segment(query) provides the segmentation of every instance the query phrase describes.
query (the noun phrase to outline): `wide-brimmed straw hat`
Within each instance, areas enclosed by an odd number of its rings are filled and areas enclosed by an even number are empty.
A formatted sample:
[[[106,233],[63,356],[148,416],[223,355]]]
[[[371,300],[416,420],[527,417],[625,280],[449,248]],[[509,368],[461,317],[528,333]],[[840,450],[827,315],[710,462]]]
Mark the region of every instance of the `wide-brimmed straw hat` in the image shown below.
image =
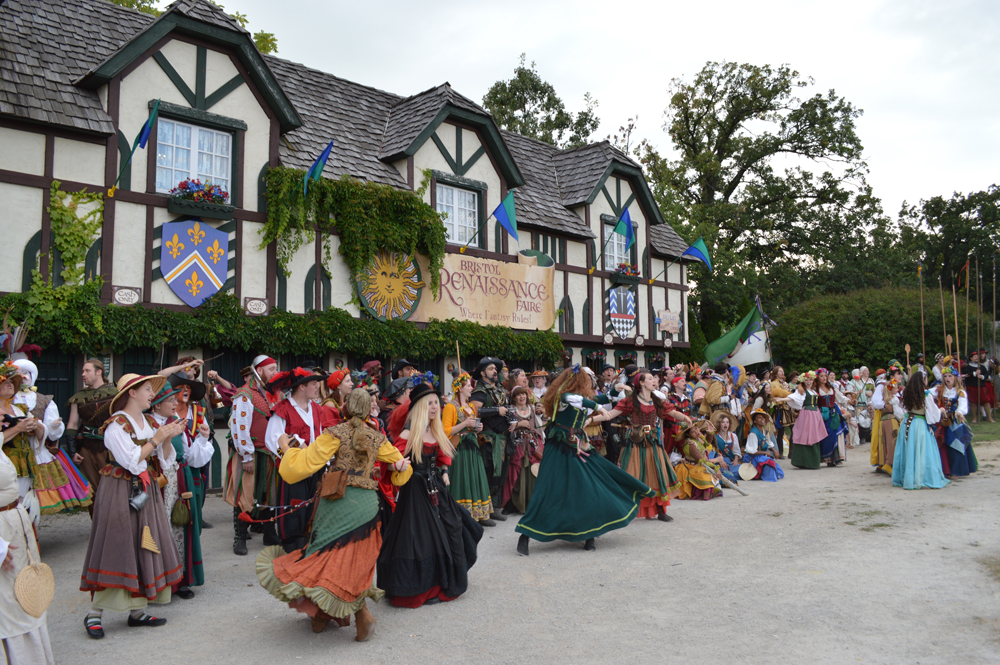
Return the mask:
[[[741,479],[747,481],[755,479],[758,472],[755,466],[751,463],[743,463],[739,466],[738,473]]]
[[[109,402],[109,411],[111,415],[122,409],[127,401],[129,390],[135,389],[145,382],[149,382],[155,394],[159,392],[167,381],[167,378],[157,375],[141,375],[131,373],[121,376],[117,383],[116,387],[118,391],[114,398]]]
[[[759,408],[753,410],[750,414],[750,421],[753,422],[757,415],[761,415],[765,417],[769,422],[772,420],[771,417],[765,410]]]
[[[730,421],[730,432],[735,432],[736,429],[739,423],[738,419],[730,412],[724,409],[720,409],[711,414],[710,421],[717,431],[720,429],[719,424],[724,417]]]

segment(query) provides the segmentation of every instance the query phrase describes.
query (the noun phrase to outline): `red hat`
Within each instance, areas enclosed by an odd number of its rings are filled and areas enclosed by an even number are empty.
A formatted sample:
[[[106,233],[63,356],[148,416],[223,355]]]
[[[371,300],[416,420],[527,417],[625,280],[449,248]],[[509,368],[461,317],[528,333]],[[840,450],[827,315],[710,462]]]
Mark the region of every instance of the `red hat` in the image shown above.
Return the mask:
[[[886,373],[886,371],[887,370],[879,368],[881,369],[876,370],[876,377],[880,376]]]
[[[342,382],[344,378],[350,374],[349,369],[338,369],[329,375],[326,380],[326,384],[329,390],[333,391],[337,389]]]
[[[672,385],[676,384],[680,381],[684,381],[686,377],[680,376],[676,376],[672,381]]]
[[[268,365],[277,364],[276,360],[270,357],[265,355],[261,355],[254,358],[253,365],[254,369],[259,369],[263,367]]]

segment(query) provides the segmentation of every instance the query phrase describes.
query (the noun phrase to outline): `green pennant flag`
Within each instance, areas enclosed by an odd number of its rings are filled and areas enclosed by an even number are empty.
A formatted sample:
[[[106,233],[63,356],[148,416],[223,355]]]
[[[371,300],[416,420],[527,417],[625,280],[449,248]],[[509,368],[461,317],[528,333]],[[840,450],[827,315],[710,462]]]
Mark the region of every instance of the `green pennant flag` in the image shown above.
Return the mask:
[[[736,326],[719,338],[707,345],[704,350],[705,359],[711,367],[724,360],[734,352],[756,332],[764,326],[760,310],[756,305]]]

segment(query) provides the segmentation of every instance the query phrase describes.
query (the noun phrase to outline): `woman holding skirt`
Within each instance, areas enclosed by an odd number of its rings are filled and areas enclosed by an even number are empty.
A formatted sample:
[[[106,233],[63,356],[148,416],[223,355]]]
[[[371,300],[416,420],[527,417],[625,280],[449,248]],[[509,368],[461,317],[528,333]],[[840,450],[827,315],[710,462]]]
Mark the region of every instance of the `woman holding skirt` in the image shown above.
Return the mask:
[[[815,372],[809,371],[800,375],[798,388],[789,397],[789,405],[798,412],[792,431],[790,460],[792,465],[799,468],[816,469],[821,465],[821,449],[819,444],[829,435],[818,407],[818,395],[813,389],[816,376]]]
[[[960,378],[954,367],[948,366],[942,370],[942,384],[933,389],[937,396],[936,402],[942,413],[941,420],[936,427],[936,437],[941,455],[943,471],[946,476],[966,476],[978,470],[978,462],[972,444],[972,433],[966,422],[969,407],[967,395],[960,383]]]
[[[544,438],[535,409],[528,401],[530,394],[529,389],[518,385],[511,393],[512,406],[508,410],[507,418],[515,426],[509,435],[513,449],[507,477],[502,490],[502,502],[506,510],[516,511],[523,514],[526,510],[535,486],[536,477],[531,468],[536,470],[544,451]],[[603,435],[599,424],[591,427]]]
[[[529,556],[529,538],[545,542],[559,539],[569,542],[584,542],[584,550],[596,551],[596,538],[609,531],[627,526],[638,513],[641,499],[657,496],[655,491],[594,451],[587,442],[583,427],[593,422],[611,419],[601,405],[609,402],[607,395],[594,397],[593,383],[589,374],[575,364],[561,373],[547,389],[542,401],[545,414],[550,417],[544,449],[533,494],[527,510],[515,529],[520,535],[517,547],[518,554]],[[600,411],[592,418],[587,418],[588,409]]]
[[[455,452],[443,429],[439,396],[428,383],[419,383],[410,393],[408,421],[395,445],[409,459],[413,469],[413,476],[403,487],[386,533],[377,566],[378,583],[394,606],[414,608],[457,598],[468,589],[468,570],[476,563],[478,543],[483,536],[483,527],[453,499],[448,489],[450,482],[448,470]]]
[[[817,405],[824,424],[826,435],[820,443],[821,462],[825,460],[830,468],[842,463],[838,443],[840,434],[847,430],[842,417],[842,413],[837,403],[837,392],[835,386],[831,384],[828,370],[821,368],[816,371],[816,379]]]
[[[903,391],[902,402],[907,414],[901,425],[896,441],[892,463],[892,482],[894,487],[901,487],[905,489],[942,488],[950,483],[944,476],[936,441],[930,426],[936,424],[940,419],[941,413],[936,403],[933,391],[926,390],[923,372],[914,372]]]
[[[376,564],[382,543],[378,494],[377,462],[385,463],[392,471],[392,483],[398,486],[406,483],[412,472],[400,453],[381,433],[365,424],[371,409],[371,395],[359,387],[347,395],[342,411],[350,420],[327,429],[306,448],[290,447],[287,434],[279,439],[280,473],[287,482],[293,483],[309,477],[326,467],[329,473],[346,473],[346,486],[341,497],[320,490],[314,501],[312,527],[306,547],[286,554],[281,546],[268,546],[257,556],[256,567],[259,582],[268,592],[294,609],[311,616],[313,632],[322,632],[331,619],[341,626],[349,625],[351,614],[356,618],[356,641],[367,641],[373,634],[377,622],[367,607],[367,598],[379,601],[385,594],[373,584]]]

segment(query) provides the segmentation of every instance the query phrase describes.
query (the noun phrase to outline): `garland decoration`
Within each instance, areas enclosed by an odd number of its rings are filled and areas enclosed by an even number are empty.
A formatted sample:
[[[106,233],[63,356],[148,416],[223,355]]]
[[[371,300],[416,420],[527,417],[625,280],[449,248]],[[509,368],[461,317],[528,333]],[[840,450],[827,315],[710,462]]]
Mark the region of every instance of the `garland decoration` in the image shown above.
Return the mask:
[[[266,178],[268,219],[261,231],[261,249],[276,241],[278,262],[287,273],[291,259],[302,244],[314,240],[316,232],[339,235],[339,253],[353,275],[360,274],[382,251],[428,255],[432,293],[437,296],[445,253],[446,231],[440,215],[422,199],[430,180],[430,172],[425,170],[423,184],[415,191],[402,190],[386,185],[353,179],[346,175],[339,179],[321,179],[309,185],[308,194],[303,194],[304,171],[285,167],[269,169]],[[330,245],[324,242],[324,265],[330,270]]]
[[[405,357],[416,360],[444,357],[454,352],[456,339],[470,356],[494,355],[515,360],[536,359],[539,363],[554,366],[562,358],[563,340],[551,331],[521,331],[502,326],[485,326],[471,321],[433,320],[423,328],[402,320],[383,322],[373,319],[355,319],[347,311],[335,308],[300,315],[273,308],[267,316],[247,317],[238,299],[232,293],[217,293],[194,312],[179,312],[163,308],[126,307],[100,304],[101,279],[97,278],[71,290],[62,307],[38,326],[36,308],[32,318],[33,341],[45,348],[60,348],[63,352],[93,354],[108,348],[118,352],[136,348],[190,348],[203,347],[215,350],[251,350],[272,355],[291,354],[317,357],[329,352],[368,357]],[[22,322],[31,312],[30,294],[11,293],[0,298],[2,312],[13,305],[12,319]]]

